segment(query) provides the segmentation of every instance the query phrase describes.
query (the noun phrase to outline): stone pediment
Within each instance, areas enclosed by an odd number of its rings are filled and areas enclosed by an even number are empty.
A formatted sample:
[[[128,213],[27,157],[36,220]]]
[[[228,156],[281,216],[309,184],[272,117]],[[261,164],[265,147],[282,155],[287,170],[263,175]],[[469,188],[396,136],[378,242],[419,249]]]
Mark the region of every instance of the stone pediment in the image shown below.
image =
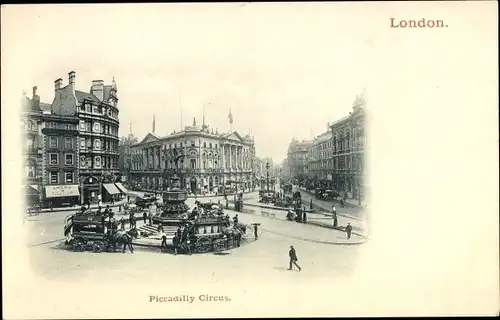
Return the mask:
[[[234,132],[226,136],[226,139],[239,142],[243,142],[243,140],[241,136],[236,132]]]
[[[160,140],[160,137],[155,134],[151,133],[148,133],[146,136],[140,143],[144,143],[156,141]]]

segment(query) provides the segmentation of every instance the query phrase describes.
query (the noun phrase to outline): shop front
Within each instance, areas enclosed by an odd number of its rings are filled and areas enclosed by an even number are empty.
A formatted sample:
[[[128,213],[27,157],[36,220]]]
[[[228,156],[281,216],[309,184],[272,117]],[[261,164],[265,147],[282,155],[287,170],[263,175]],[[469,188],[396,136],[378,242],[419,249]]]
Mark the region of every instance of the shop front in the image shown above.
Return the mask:
[[[102,184],[103,188],[102,201],[105,202],[112,202],[119,200],[119,197],[122,192],[120,191],[114,183],[104,183]]]
[[[50,207],[74,206],[80,204],[80,194],[78,185],[58,185],[52,186],[45,186],[45,196],[44,203]]]

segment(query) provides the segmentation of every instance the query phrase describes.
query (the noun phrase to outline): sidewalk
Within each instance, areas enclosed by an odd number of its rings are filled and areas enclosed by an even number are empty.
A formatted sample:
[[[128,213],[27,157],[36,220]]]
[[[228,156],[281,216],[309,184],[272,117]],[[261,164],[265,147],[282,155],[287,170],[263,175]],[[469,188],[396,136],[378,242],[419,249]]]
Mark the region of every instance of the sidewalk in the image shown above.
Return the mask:
[[[49,212],[56,212],[75,211],[80,210],[80,209],[82,205],[77,205],[73,207],[57,207],[52,209],[48,208],[44,208],[40,210],[40,213]],[[109,205],[110,208],[115,207],[117,207],[126,203],[126,199],[114,202],[114,204],[108,203],[103,203],[101,207],[102,208],[104,209]],[[98,208],[98,204],[91,204],[89,209],[96,209]],[[84,208],[88,208],[86,204]],[[30,216],[27,212],[26,213],[27,216]]]

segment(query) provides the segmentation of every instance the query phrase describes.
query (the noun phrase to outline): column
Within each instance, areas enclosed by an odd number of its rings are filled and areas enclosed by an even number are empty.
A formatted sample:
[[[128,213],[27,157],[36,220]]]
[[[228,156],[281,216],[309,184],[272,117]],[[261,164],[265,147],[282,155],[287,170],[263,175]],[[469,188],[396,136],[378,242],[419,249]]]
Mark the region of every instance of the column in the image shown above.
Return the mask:
[[[224,149],[224,144],[222,144],[221,147],[221,152],[220,156],[219,167],[223,169],[225,168],[225,161],[224,156],[225,158]]]
[[[228,153],[229,159],[229,168],[232,168],[232,147],[233,146],[229,145],[229,149]]]

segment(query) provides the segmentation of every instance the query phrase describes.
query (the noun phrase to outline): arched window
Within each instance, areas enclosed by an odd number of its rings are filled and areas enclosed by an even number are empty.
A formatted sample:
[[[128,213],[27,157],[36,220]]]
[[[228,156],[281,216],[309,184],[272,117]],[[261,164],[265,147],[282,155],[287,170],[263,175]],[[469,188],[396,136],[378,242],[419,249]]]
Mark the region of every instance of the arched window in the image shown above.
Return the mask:
[[[26,163],[26,174],[27,178],[35,178],[36,176],[36,161],[32,159],[28,159],[28,160]]]

